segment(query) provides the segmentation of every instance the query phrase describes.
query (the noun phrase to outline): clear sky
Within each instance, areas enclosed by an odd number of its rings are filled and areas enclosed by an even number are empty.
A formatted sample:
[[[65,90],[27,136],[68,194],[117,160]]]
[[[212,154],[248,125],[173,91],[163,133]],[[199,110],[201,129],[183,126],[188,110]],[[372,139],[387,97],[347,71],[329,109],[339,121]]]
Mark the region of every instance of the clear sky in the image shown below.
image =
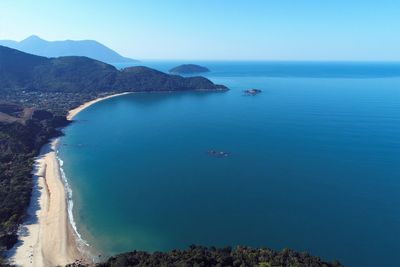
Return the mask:
[[[202,60],[217,59],[246,60],[400,60],[400,0],[157,0],[35,0],[0,0],[0,39],[21,40],[34,33],[47,40],[82,39],[94,39],[129,57],[141,59],[198,59]]]

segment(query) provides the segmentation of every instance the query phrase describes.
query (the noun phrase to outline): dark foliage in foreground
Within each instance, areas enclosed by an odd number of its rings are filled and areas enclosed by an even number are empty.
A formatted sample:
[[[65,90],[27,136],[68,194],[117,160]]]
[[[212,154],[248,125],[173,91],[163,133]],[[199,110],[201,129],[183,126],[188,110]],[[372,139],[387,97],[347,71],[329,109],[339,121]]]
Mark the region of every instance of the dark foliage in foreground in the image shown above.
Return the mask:
[[[315,257],[305,253],[299,253],[288,249],[278,252],[270,249],[262,248],[257,249],[246,247],[238,247],[232,250],[230,247],[219,249],[213,247],[209,248],[198,246],[192,246],[186,250],[175,250],[165,253],[157,252],[152,254],[137,251],[121,254],[111,258],[107,261],[103,263],[97,264],[97,267],[118,267],[123,266],[129,267],[133,266],[140,267],[160,266],[167,267],[197,267],[220,266],[245,267],[249,266],[270,267],[274,266],[309,267],[338,267],[343,265],[335,261],[331,263],[322,261],[319,257]],[[71,267],[85,266],[80,263],[69,265]]]
[[[287,266],[340,266],[340,264],[332,264],[321,261],[319,257],[313,257],[307,254],[302,254],[289,250],[285,250],[281,252],[277,252],[267,249],[236,248],[234,251],[229,248],[219,249],[199,247],[192,246],[189,250],[183,251],[176,250],[169,253],[159,253],[149,254],[145,252],[133,252],[117,256],[110,259],[105,263],[99,264],[98,267],[134,266],[196,266],[200,267],[213,266]]]

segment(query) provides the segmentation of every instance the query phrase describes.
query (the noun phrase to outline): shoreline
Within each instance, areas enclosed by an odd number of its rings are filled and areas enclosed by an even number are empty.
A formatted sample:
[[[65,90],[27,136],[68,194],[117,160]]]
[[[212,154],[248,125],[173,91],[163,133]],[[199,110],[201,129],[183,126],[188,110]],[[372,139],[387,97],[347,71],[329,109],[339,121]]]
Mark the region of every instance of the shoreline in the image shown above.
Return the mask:
[[[63,174],[62,166],[62,161],[58,158],[57,147],[60,138],[54,138],[41,148],[39,155],[35,158],[34,167],[32,172],[34,183],[30,204],[27,211],[27,220],[19,227],[17,244],[7,253],[9,262],[18,266],[63,266],[77,261],[80,262],[93,263],[93,258],[89,256],[90,252],[86,247],[88,246],[81,238],[75,226],[72,215],[72,208],[73,204],[70,199],[70,195],[68,182]],[[88,107],[98,102],[111,98],[123,95],[130,94],[130,92],[126,92],[102,97],[87,102],[74,109],[70,110],[66,116],[67,120],[72,121],[75,116]]]

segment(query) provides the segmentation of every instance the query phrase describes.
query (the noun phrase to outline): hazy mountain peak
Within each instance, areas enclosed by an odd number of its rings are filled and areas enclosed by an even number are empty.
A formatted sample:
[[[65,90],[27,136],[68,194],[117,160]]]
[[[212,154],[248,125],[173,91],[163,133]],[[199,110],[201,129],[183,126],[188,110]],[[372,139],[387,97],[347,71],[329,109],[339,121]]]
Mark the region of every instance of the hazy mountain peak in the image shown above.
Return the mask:
[[[32,35],[19,42],[8,40],[0,40],[0,45],[6,46],[15,49],[28,53],[41,56],[48,57],[75,56],[84,56],[108,63],[116,63],[133,62],[138,60],[136,60],[124,57],[106,46],[94,40],[73,40],[51,41],[45,40],[36,35]]]
[[[22,42],[33,41],[45,41],[45,40],[36,35],[32,35],[22,40],[20,43]]]

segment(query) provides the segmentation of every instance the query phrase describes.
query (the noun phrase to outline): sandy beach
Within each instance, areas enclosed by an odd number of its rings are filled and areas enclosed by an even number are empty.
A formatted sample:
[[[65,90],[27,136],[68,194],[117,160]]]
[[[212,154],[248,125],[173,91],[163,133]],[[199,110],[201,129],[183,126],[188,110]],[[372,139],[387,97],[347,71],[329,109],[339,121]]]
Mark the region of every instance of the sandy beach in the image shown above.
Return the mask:
[[[85,103],[78,107],[68,112],[67,119],[71,121],[72,121],[75,116],[80,112],[86,108],[98,102],[111,98],[128,94],[131,94],[131,92],[125,92],[123,93],[116,94],[105,96],[106,97],[101,97]]]
[[[87,259],[86,253],[81,249],[82,245],[78,243],[76,234],[71,225],[68,215],[68,205],[66,188],[63,182],[56,150],[58,139],[54,139],[48,144],[43,147],[40,154],[36,159],[33,173],[34,185],[31,202],[28,211],[28,220],[20,227],[19,236],[19,241],[9,253],[9,259],[11,263],[20,266],[62,266],[80,260],[87,262],[92,260]],[[113,97],[123,95],[129,93],[122,93],[99,98],[88,102],[72,110],[68,114],[67,119],[72,120],[80,112],[86,108],[100,101]]]

